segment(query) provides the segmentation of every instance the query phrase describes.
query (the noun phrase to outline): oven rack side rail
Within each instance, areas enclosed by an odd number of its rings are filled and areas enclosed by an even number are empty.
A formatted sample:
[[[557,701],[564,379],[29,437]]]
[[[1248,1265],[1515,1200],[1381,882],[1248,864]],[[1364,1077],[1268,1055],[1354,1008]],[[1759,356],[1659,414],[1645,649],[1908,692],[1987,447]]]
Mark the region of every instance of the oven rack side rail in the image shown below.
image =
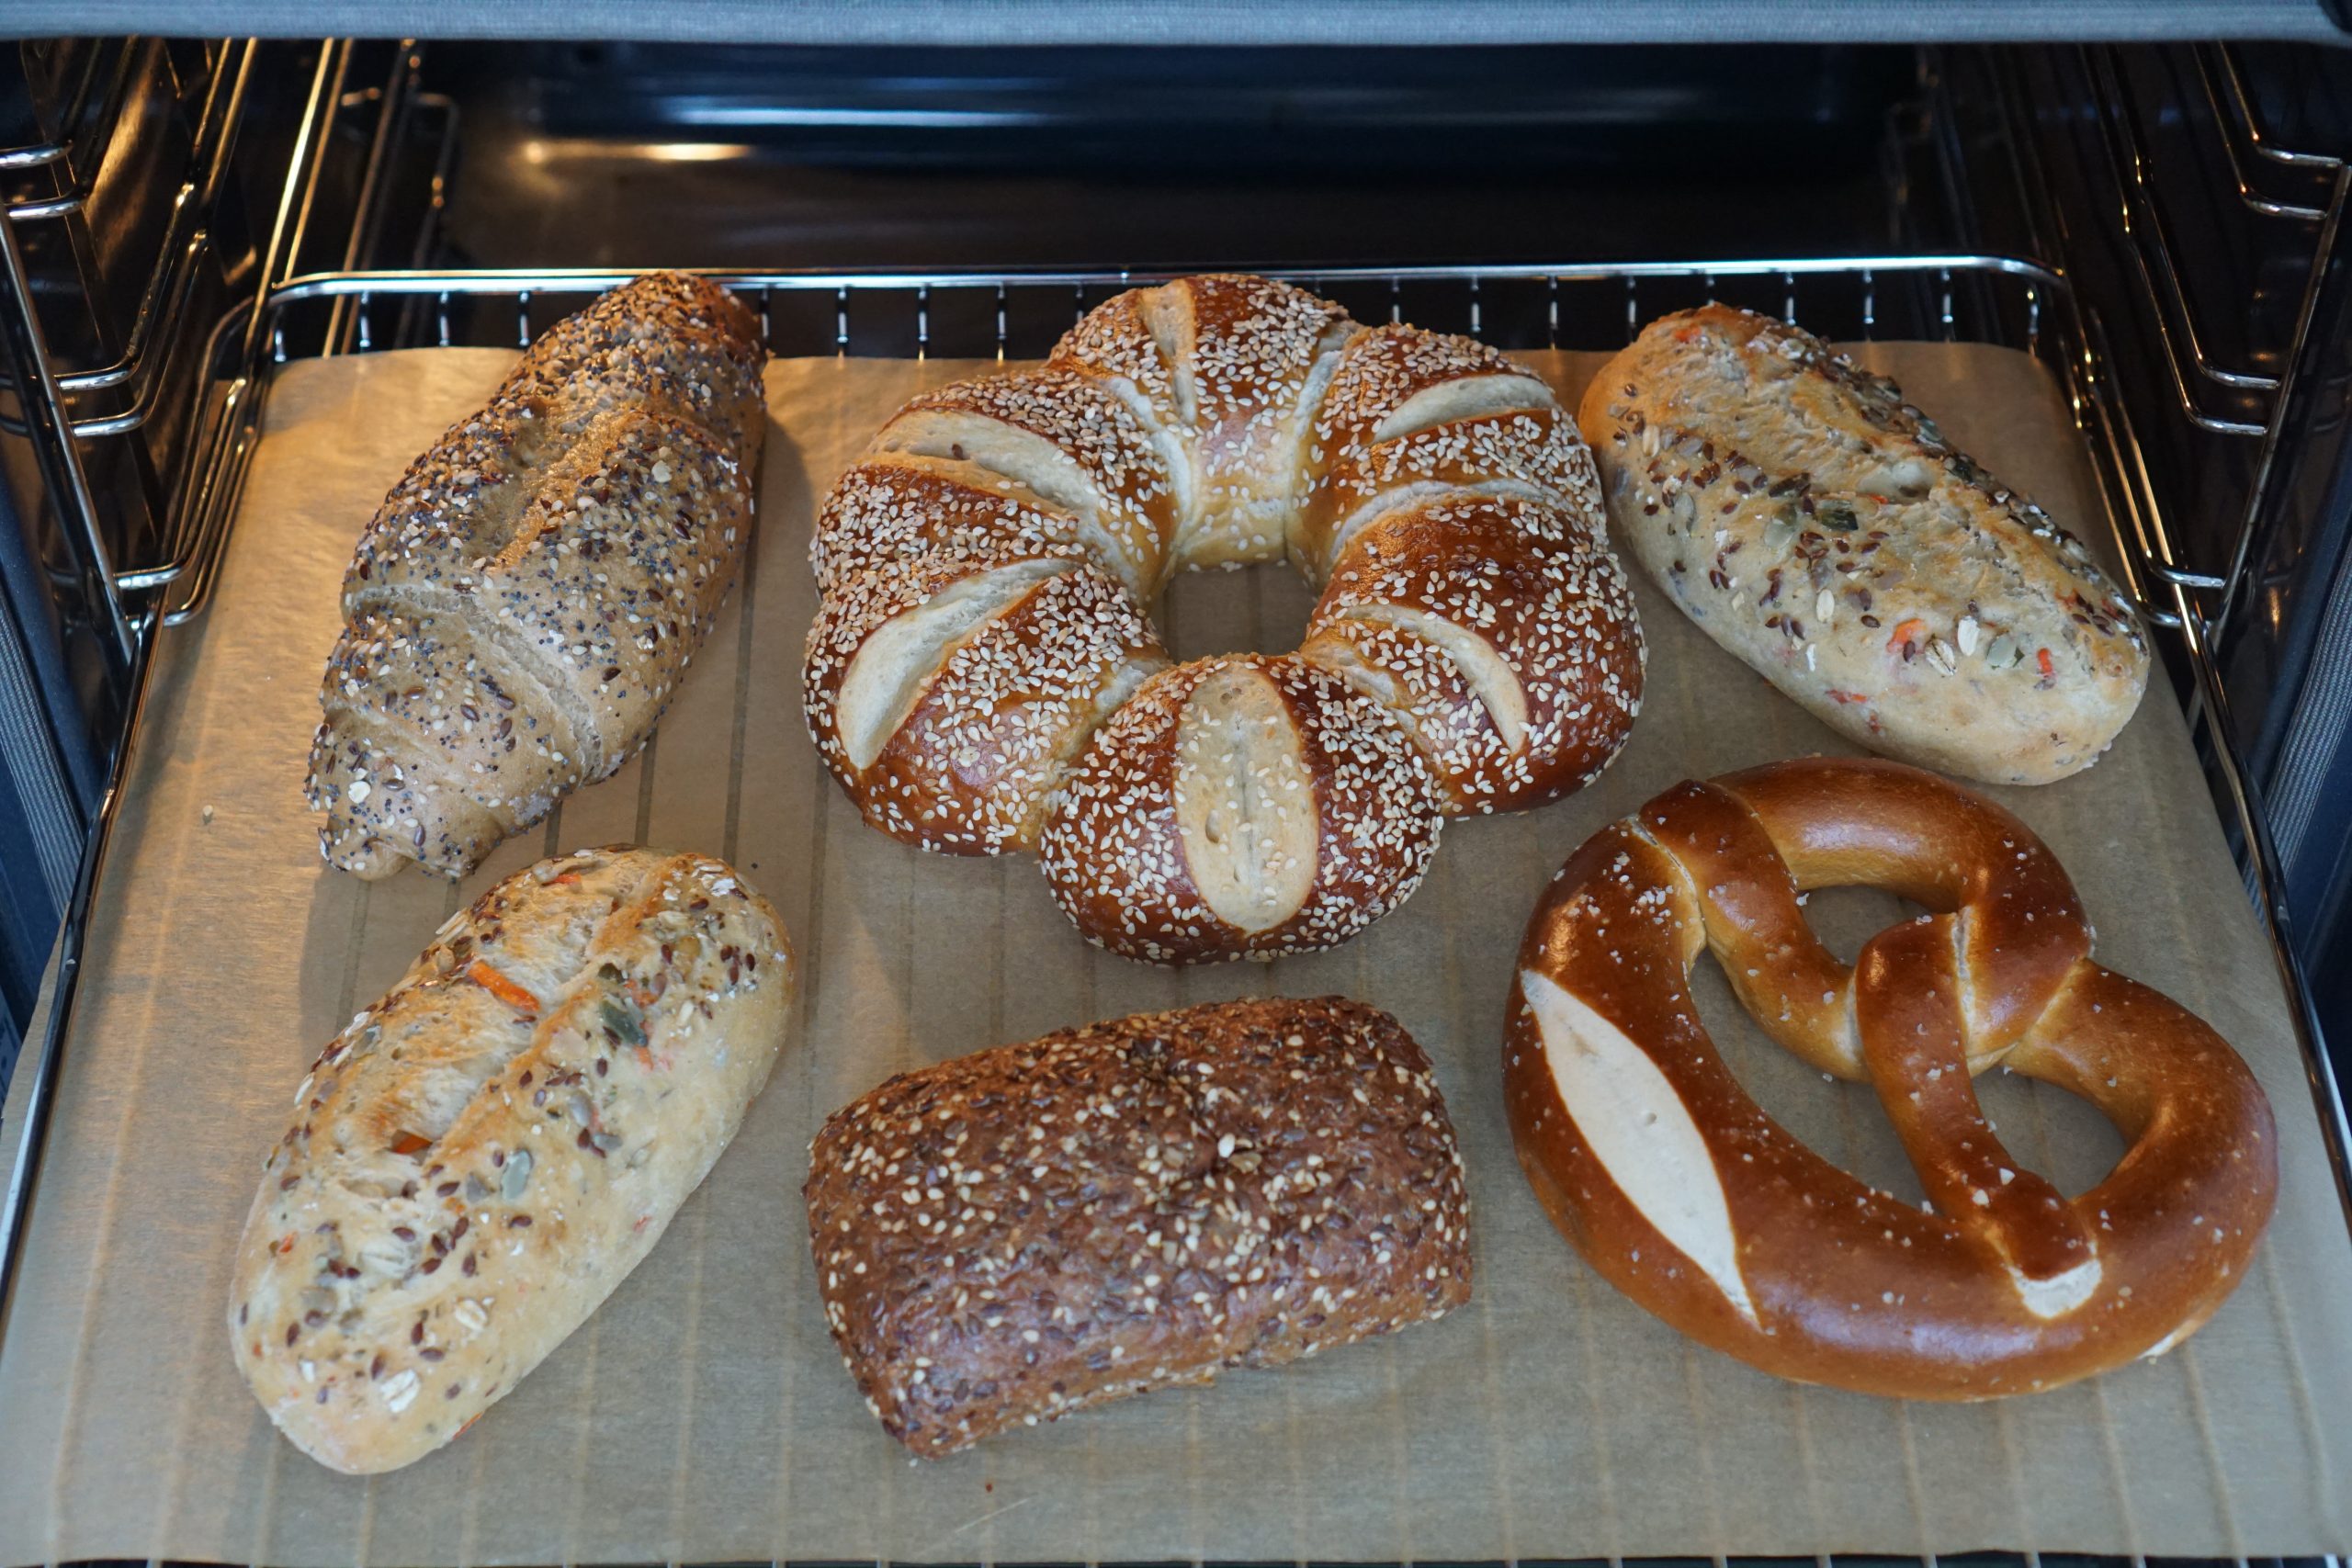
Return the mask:
[[[2058,373],[2121,544],[2126,590],[2166,632],[2188,671],[2187,707],[2219,802],[2246,846],[2248,884],[2286,990],[2349,1234],[2352,1230],[2352,1130],[2291,941],[2281,874],[2257,785],[2236,752],[2208,622],[2188,574],[2175,567],[2169,529],[2129,411],[2110,372],[2106,327],[2098,310],[2080,307],[2064,273],[2034,260],[2001,255],[1940,254],[1510,265],[1285,269],[1277,275],[1362,301],[1367,289],[1425,323],[1480,331],[1510,295],[1554,345],[1611,349],[1660,310],[1717,295],[1757,304],[1838,335],[1870,338],[1892,321],[1952,341],[2005,342],[2041,356]],[[23,1070],[31,1074],[0,1227],[0,1304],[10,1297],[62,1059],[95,891],[164,627],[200,615],[218,570],[276,366],[299,355],[289,319],[308,306],[330,311],[312,355],[452,343],[453,314],[488,308],[523,346],[534,333],[534,305],[586,297],[639,275],[629,268],[537,271],[347,271],[293,276],[216,322],[209,337],[197,448],[204,459],[182,489],[188,553],[169,578],[175,597],[139,617],[132,716],[82,863],[62,935],[50,1009]],[[1107,293],[1173,275],[1151,271],[763,273],[697,268],[753,303],[773,343],[786,304],[831,306],[834,354],[851,354],[860,317],[876,306],[912,313],[897,340],[927,357],[945,342],[933,319],[952,299],[978,298],[982,349],[1007,356],[1015,310],[1044,300],[1079,315]],[[398,331],[377,330],[384,300],[400,305]],[[1450,303],[1459,319],[1432,321],[1429,307]]]

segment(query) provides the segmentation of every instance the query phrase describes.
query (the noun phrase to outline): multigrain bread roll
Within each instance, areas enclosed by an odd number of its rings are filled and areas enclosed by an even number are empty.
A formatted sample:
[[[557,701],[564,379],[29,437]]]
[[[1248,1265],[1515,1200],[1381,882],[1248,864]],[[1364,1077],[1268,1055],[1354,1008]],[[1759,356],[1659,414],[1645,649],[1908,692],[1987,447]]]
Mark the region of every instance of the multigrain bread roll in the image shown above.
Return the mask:
[[[649,736],[740,571],[753,513],[752,478],[765,422],[760,374],[766,356],[755,320],[720,288],[681,274],[653,274],[616,290],[541,334],[485,407],[454,426],[413,465],[368,525],[343,586],[344,630],[329,659],[307,790],[329,862],[371,879],[414,863],[455,880],[506,836],[543,818],[564,793],[615,773]]]
[[[1442,1314],[1468,1299],[1472,1275],[1466,1197],[1453,1131],[1425,1055],[1391,1016],[1345,998],[1251,1000],[1126,1018],[973,1055],[895,1077],[831,1117],[815,1141],[806,1194],[818,1280],[831,1330],[853,1377],[887,1429],[920,1457],[944,1456],[997,1432],[1162,1385],[1209,1382],[1222,1367],[1269,1366]]]
[[[2089,767],[2130,718],[2146,684],[2149,648],[2133,609],[2071,535],[1952,447],[1897,389],[1787,322],[1713,304],[1657,321],[1593,379],[1578,417],[1602,468],[1615,535],[1708,635],[1832,727],[1866,747],[1946,772],[1994,783],[2046,784]]]
[[[354,1017],[297,1089],[293,1122],[270,1155],[240,1243],[228,1319],[238,1364],[276,1426],[314,1460],[346,1473],[394,1470],[446,1443],[509,1390],[583,1321],[647,1254],[733,1134],[776,1059],[795,988],[793,952],[775,911],[724,863],[621,846],[545,861],[502,882],[447,923],[392,991]]]

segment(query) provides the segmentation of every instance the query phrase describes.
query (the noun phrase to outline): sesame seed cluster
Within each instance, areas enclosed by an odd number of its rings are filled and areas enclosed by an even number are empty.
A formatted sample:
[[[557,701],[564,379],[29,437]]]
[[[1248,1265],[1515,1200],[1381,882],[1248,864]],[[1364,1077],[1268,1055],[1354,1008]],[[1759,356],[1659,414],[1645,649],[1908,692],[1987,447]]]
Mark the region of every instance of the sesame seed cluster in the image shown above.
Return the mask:
[[[275,1423],[305,1451],[345,1472],[390,1470],[441,1445],[529,1372],[649,1251],[725,1144],[774,1063],[793,986],[793,957],[775,911],[721,861],[616,845],[543,861],[502,881],[447,922],[394,987],[352,1018],[302,1079],[287,1132],[263,1162],[262,1180],[241,1241],[228,1321],[241,1368]]]
[[[831,1116],[814,1142],[805,1197],[826,1317],[854,1379],[888,1430],[919,1456],[946,1455],[996,1432],[1155,1387],[1207,1381],[1227,1366],[1265,1367],[1438,1316],[1466,1301],[1471,1284],[1468,1206],[1461,1160],[1443,1101],[1420,1047],[1389,1015],[1341,998],[1217,1004],[1090,1025],[898,1076]]]
[[[1418,750],[1369,697],[1305,657],[1257,655],[1195,660],[1152,676],[1106,723],[1060,790],[1040,846],[1043,869],[1053,896],[1090,941],[1131,957],[1159,963],[1273,956],[1335,946],[1399,906],[1419,886],[1434,853],[1442,821],[1433,779]],[[1194,779],[1229,769],[1235,759],[1199,753],[1226,738],[1188,737],[1182,719],[1201,685],[1227,671],[1248,671],[1270,688],[1296,744],[1297,768],[1279,771],[1252,757],[1241,764],[1260,795],[1243,829],[1275,844],[1304,840],[1313,856],[1312,878],[1295,907],[1270,924],[1249,929],[1221,916],[1204,897],[1196,877],[1207,857],[1250,854],[1238,831],[1212,845],[1187,830],[1184,793]],[[1279,877],[1286,868],[1272,863],[1261,874]]]
[[[820,753],[871,823],[924,849],[972,853],[1045,848],[1048,884],[1089,938],[1139,959],[1186,963],[1294,951],[1340,942],[1408,895],[1425,868],[1442,816],[1538,806],[1582,785],[1620,749],[1639,706],[1644,655],[1633,600],[1608,546],[1592,457],[1547,386],[1485,344],[1397,325],[1365,331],[1328,300],[1261,277],[1203,276],[1118,296],[1079,321],[1044,367],[926,392],[896,415],[824,503],[811,556],[825,601],[808,643],[808,717]],[[1148,613],[1174,571],[1288,557],[1327,589],[1306,647],[1295,657],[1167,669]],[[1247,759],[1191,756],[1176,739],[1209,674],[1253,670],[1289,715],[1309,797],[1293,799],[1290,774],[1249,785]],[[1287,875],[1300,901],[1236,920],[1203,901],[1204,885],[1258,875],[1235,857],[1294,837],[1303,821],[1316,825],[1314,874]],[[1184,810],[1186,771],[1225,779],[1241,814]],[[887,743],[865,739],[873,703],[842,704],[844,690],[888,692]],[[1010,569],[1058,562],[1050,592]],[[1239,839],[1212,842],[1199,823],[1236,827]]]
[[[2075,537],[1955,448],[1894,386],[1792,324],[1713,305],[1655,321],[1588,390],[1581,419],[1609,476],[1609,503],[1621,537],[1708,634],[1831,725],[1865,745],[1964,776],[1999,783],[2044,783],[2090,766],[2135,709],[2146,679],[2150,651],[2135,610]]]
[[[910,401],[876,441],[876,450],[912,452],[960,461],[983,451],[1009,468],[1017,483],[1026,470],[1042,468],[1033,481],[1040,491],[1064,499],[1100,544],[1101,563],[1137,595],[1149,595],[1161,579],[1180,515],[1175,479],[1167,456],[1131,411],[1091,376],[1050,365],[1015,375],[977,378],[925,393]],[[1006,436],[1032,436],[1042,447],[1007,449]]]
[[[1453,814],[1519,810],[1555,798],[1564,772],[1577,788],[1596,776],[1616,750],[1638,706],[1645,652],[1629,581],[1603,543],[1546,503],[1457,492],[1455,497],[1384,514],[1354,534],[1310,621],[1304,653],[1356,671],[1421,743]],[[1521,699],[1515,735],[1508,737],[1458,660],[1418,629],[1430,620],[1476,635]]]
[[[765,421],[757,325],[723,290],[695,278],[655,274],[613,291],[541,336],[486,406],[454,427],[412,466],[367,526],[344,584],[345,629],[329,660],[307,789],[328,861],[366,877],[386,876],[411,861],[455,880],[506,836],[539,819],[572,787],[613,773],[650,733],[741,569],[753,513],[752,473]]]

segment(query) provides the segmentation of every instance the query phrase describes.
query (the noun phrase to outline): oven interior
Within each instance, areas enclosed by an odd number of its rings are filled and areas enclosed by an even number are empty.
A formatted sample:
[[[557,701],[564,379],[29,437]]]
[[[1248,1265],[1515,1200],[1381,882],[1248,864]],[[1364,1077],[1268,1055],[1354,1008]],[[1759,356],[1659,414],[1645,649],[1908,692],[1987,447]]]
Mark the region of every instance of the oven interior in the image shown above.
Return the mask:
[[[1515,347],[1614,348],[1651,316],[1713,297],[1791,316],[1826,336],[1984,340],[2033,351],[2061,376],[2131,555],[2125,568],[2189,715],[2219,813],[2304,1014],[2321,1109],[2342,1153],[2343,1110],[2325,1062],[2352,1055],[2352,543],[2344,429],[2352,364],[2337,230],[2352,174],[2352,55],[2263,43],[1393,50],[820,50],[650,45],[120,39],[23,43],[0,66],[0,1076],[43,1073],[53,1037],[26,1033],[52,951],[55,996],[70,998],[80,930],[159,626],[200,620],[275,363],[413,345],[522,343],[626,267],[720,268],[757,307],[777,355],[1033,356],[1126,277],[1222,266],[1294,272],[1373,321],[1401,317]]]

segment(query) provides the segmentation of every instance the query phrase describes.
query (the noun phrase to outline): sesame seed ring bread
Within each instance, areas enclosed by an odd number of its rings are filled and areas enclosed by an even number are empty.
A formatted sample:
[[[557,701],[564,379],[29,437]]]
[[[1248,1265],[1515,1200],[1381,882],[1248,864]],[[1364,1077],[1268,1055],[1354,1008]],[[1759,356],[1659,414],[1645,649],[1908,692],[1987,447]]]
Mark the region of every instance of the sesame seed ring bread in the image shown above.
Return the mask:
[[[2072,535],[1955,449],[1898,389],[1789,322],[1713,304],[1655,321],[1588,386],[1577,417],[1603,470],[1615,536],[1713,639],[1839,732],[1871,750],[1964,777],[2010,784],[2051,783],[2090,766],[2131,717],[2146,685],[2150,650],[2135,611]]]
[[[871,825],[919,848],[963,854],[1040,851],[1052,894],[1090,940],[1132,957],[1168,964],[1270,955],[1337,944],[1403,901],[1425,873],[1444,818],[1543,805],[1587,784],[1621,748],[1639,703],[1645,654],[1630,588],[1607,543],[1597,472],[1574,423],[1543,381],[1487,345],[1398,324],[1366,330],[1313,294],[1263,277],[1201,276],[1119,295],[1080,319],[1043,366],[924,392],[892,418],[820,508],[810,551],[822,603],[808,637],[803,689],[809,730],[828,766]],[[1151,614],[1174,572],[1286,558],[1323,592],[1298,652],[1170,663]]]
[[[965,1056],[897,1077],[830,1116],[814,1142],[804,1191],[818,1281],[831,1331],[859,1389],[889,1433],[920,1457],[948,1455],[996,1432],[1160,1386],[1207,1382],[1226,1367],[1268,1367],[1442,1315],[1469,1299],[1473,1263],[1464,1168],[1442,1097],[1420,1045],[1386,1012],[1335,998],[1236,1001],[1102,1022]]]
[[[796,987],[790,941],[772,907],[720,861],[621,846],[547,860],[503,880],[447,922],[392,990],[360,1011],[319,1058],[295,1095],[292,1124],[269,1154],[238,1248],[228,1321],[238,1365],[275,1425],[308,1455],[343,1472],[376,1472],[403,1466],[448,1442],[550,1353],[647,1255],[734,1134],[777,1058]]]
[[[2075,890],[2052,853],[2014,817],[1962,786],[1892,761],[1810,758],[1676,786],[1588,840],[1566,863],[1532,919],[1520,956],[1504,1050],[1507,1109],[1523,1170],[1561,1231],[1621,1291],[1686,1334],[1776,1375],[1899,1397],[1968,1400],[2049,1389],[2170,1348],[2204,1324],[2239,1280],[2272,1213],[2278,1173],[2272,1111],[2244,1062],[2208,1025],[2161,994],[2098,965]],[[1924,1210],[1863,1185],[1794,1140],[1757,1106],[1724,1066],[1692,1005],[1688,971],[1710,949],[1743,1005],[1772,1039],[1823,1072],[1872,1085],[1924,1186]],[[1997,1065],[2083,1096],[2117,1125],[2131,1147],[2104,1181],[2071,1201],[2009,1155],[1979,1108],[1971,1076]],[[1934,911],[1880,932],[1849,968],[1821,946],[1798,908],[1802,891],[1848,884],[1883,886]]]
[[[649,737],[741,568],[753,511],[752,477],[766,422],[760,374],[766,357],[756,321],[721,288],[683,274],[648,274],[541,333],[492,397],[413,463],[368,525],[343,585],[344,629],[329,659],[306,790],[331,863],[373,880],[414,863],[455,881],[505,837],[540,819],[571,789],[616,773]]]

